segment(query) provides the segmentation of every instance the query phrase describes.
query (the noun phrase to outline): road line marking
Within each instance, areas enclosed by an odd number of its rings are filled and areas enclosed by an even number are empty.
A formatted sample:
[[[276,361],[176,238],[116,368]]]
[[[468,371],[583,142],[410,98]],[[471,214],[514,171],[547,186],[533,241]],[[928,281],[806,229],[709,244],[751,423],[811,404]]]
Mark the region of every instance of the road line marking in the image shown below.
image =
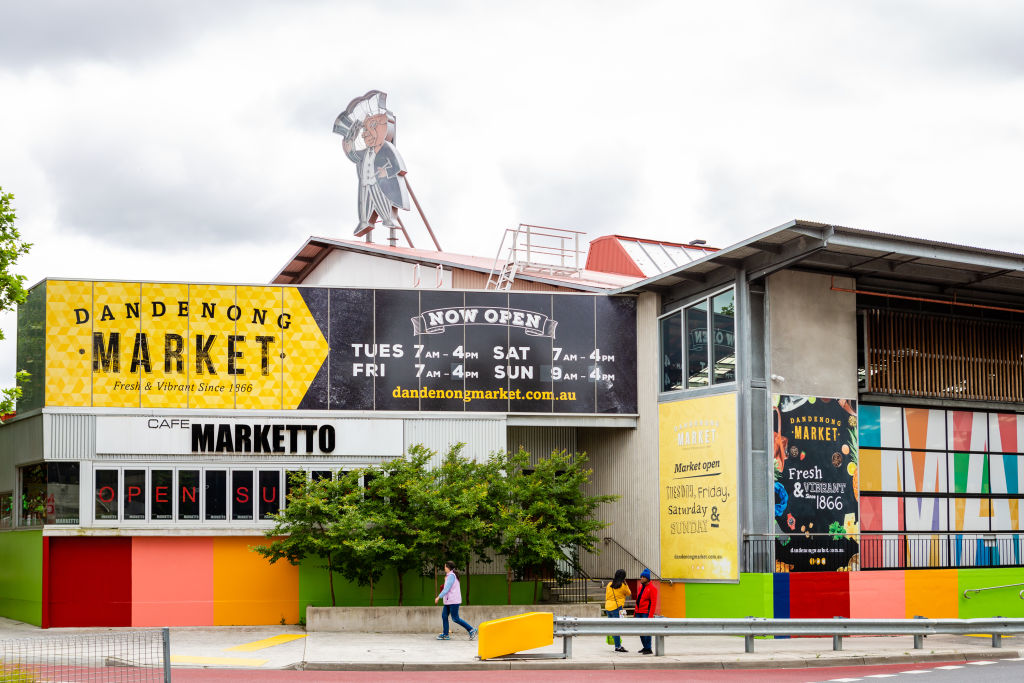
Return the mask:
[[[936,669],[947,670],[954,670],[964,668],[964,665],[945,665],[941,666],[935,667]]]
[[[871,675],[865,676],[868,678],[881,678],[894,677],[897,675],[895,674],[874,674],[876,675]]]
[[[250,652],[274,646],[306,637],[306,634],[284,634],[248,643],[225,649],[226,652]]]
[[[229,657],[209,657],[201,656],[197,657],[177,655],[171,655],[171,664],[191,664],[220,666],[249,667],[262,666],[270,660],[262,659],[253,659]]]
[[[929,670],[910,670],[906,671],[900,672],[900,674],[923,674],[928,673],[931,671]]]
[[[829,679],[829,683],[850,683],[863,680],[859,678],[840,678],[838,679]]]
[[[988,660],[986,661],[975,661],[967,662],[967,664],[976,665],[989,665],[997,663],[995,662],[997,661]]]

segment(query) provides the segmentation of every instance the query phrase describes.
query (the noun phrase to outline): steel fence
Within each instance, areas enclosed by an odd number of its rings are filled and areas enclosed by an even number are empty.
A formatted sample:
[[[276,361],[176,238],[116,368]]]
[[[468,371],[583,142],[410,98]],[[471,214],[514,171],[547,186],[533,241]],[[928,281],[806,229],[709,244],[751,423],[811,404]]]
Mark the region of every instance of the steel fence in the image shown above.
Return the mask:
[[[151,683],[170,682],[169,630],[165,628],[100,634],[80,634],[8,640],[0,640],[0,683],[40,683],[54,681],[73,683],[86,682]]]
[[[1002,647],[1001,637],[1024,633],[1024,619],[1014,618],[938,619],[852,619],[838,618],[778,619],[764,618],[696,619],[666,618],[616,620],[555,616],[553,636],[563,638],[563,653],[555,657],[572,658],[572,638],[583,636],[652,636],[655,640],[654,655],[664,655],[664,638],[668,636],[719,636],[724,635],[743,636],[747,653],[754,652],[754,639],[758,636],[832,636],[833,650],[842,650],[842,638],[846,636],[884,636],[907,635],[914,637],[914,649],[922,649],[924,636],[940,634],[966,635],[971,634],[991,634],[993,648]]]

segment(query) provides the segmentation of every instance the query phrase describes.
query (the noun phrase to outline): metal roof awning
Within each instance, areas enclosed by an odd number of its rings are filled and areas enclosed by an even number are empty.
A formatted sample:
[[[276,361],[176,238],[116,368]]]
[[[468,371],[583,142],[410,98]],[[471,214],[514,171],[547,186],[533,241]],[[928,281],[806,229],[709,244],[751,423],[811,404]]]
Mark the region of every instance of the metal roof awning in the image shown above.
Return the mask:
[[[859,288],[918,291],[946,297],[966,297],[984,300],[1020,300],[1024,293],[1024,255],[805,221],[793,221],[710,254],[694,262],[623,288],[619,291],[667,290],[683,283],[715,282],[723,268],[734,272],[742,268],[752,280],[775,271],[790,267],[855,278]]]

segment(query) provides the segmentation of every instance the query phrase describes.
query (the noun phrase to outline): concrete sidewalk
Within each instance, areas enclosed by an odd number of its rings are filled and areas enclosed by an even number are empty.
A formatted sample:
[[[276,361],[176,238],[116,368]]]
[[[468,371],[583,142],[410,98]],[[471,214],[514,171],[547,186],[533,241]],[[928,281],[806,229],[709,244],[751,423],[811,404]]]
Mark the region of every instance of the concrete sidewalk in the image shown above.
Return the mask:
[[[923,649],[914,651],[912,636],[843,638],[843,651],[833,652],[831,638],[757,639],[754,653],[744,653],[744,638],[724,636],[666,637],[664,657],[638,655],[639,639],[634,636],[623,640],[628,653],[615,653],[600,636],[575,637],[572,659],[479,661],[476,657],[476,646],[460,628],[449,641],[436,641],[434,633],[419,635],[379,633],[308,633],[300,626],[263,626],[259,627],[177,627],[171,629],[172,666],[181,668],[213,667],[267,669],[348,670],[593,669],[662,669],[789,668],[937,661],[955,662],[1022,657],[1024,638],[1003,638],[1003,648],[991,648],[991,637],[926,636]],[[55,638],[75,634],[98,634],[130,630],[98,628],[59,628],[43,630],[36,627],[0,618],[0,640],[31,638]],[[530,653],[561,653],[561,639],[557,639],[553,645]]]

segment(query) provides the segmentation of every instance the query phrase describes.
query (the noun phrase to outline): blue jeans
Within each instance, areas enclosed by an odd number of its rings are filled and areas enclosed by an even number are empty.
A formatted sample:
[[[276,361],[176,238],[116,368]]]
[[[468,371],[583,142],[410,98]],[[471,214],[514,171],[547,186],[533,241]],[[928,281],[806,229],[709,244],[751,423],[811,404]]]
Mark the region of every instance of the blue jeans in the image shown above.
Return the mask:
[[[651,650],[652,637],[650,636],[640,636],[641,641],[643,649]],[[634,616],[636,618],[648,618],[651,616],[649,614],[639,613],[635,613]]]
[[[449,614],[455,623],[465,628],[469,632],[473,631],[471,625],[459,618],[459,612],[460,604],[444,604],[442,611],[443,635],[449,635]]]
[[[614,610],[606,610],[606,613],[609,618],[620,618],[621,608],[617,608]],[[614,645],[616,648],[621,647],[621,641],[620,636],[616,635],[613,638]]]

